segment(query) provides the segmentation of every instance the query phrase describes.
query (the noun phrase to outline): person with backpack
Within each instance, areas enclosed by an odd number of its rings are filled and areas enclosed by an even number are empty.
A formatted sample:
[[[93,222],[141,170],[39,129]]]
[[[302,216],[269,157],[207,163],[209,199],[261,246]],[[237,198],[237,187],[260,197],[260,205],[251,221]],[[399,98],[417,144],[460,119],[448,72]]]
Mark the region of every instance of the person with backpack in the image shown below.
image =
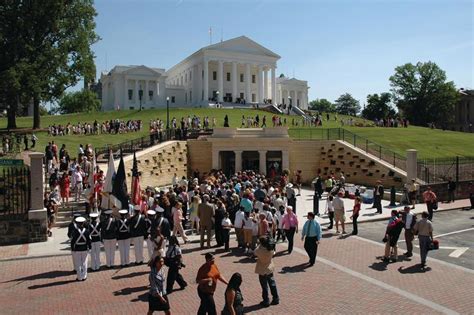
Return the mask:
[[[385,244],[386,242],[385,248],[385,252],[384,256],[383,261],[387,263],[391,260],[393,262],[397,262],[397,252],[398,248],[397,243],[401,232],[403,228],[403,223],[398,214],[398,210],[392,210],[391,214],[391,218],[389,220],[386,230],[384,240]]]
[[[187,285],[187,284],[180,272],[181,267],[182,268],[186,266],[183,263],[182,257],[182,253],[177,237],[174,235],[169,238],[169,244],[168,248],[166,252],[165,260],[165,264],[168,268],[167,284],[167,288],[166,290],[168,294],[172,292],[174,283],[177,282],[182,291]]]
[[[407,252],[403,254],[408,258],[413,256],[412,251],[413,251],[414,229],[413,229],[416,223],[417,219],[416,214],[412,213],[409,205],[404,207],[404,211],[402,214],[402,221],[404,225],[405,232],[404,233],[406,246],[407,248]]]

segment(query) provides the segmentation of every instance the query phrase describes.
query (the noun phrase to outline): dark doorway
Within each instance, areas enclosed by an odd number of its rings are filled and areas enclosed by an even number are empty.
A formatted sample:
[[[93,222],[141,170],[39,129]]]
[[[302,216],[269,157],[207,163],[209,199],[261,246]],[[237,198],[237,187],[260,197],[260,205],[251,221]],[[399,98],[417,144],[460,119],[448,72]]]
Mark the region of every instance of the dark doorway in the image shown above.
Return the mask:
[[[246,151],[242,152],[242,170],[252,170],[256,172],[259,172],[259,152],[257,151]]]
[[[234,174],[235,172],[235,153],[232,151],[220,151],[219,153],[220,163],[219,165],[226,176],[230,176]]]
[[[271,178],[275,177],[276,176],[281,175],[282,171],[282,152],[280,151],[268,151],[267,153],[266,160],[266,164],[267,176]]]

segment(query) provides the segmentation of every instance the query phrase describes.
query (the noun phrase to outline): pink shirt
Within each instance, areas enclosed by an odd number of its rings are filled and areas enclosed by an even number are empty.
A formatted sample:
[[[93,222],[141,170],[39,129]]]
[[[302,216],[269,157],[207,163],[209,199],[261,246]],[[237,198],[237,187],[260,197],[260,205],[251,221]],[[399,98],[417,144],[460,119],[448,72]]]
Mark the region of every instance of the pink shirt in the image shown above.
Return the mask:
[[[182,210],[180,209],[176,209],[173,214],[173,218],[174,224],[178,224],[181,223],[182,218],[183,220],[182,214]]]
[[[290,213],[286,213],[283,217],[282,219],[282,223],[283,229],[285,229],[296,228],[298,225],[298,221],[297,217],[294,213],[288,214]]]

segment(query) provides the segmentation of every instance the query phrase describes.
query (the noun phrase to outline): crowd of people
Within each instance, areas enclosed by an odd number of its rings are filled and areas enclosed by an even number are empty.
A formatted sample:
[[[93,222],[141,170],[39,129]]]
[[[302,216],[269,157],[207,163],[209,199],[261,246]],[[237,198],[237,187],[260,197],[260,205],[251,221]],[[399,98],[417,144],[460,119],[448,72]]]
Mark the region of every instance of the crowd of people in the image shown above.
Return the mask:
[[[22,145],[24,150],[34,149],[38,140],[38,139],[35,133],[29,134],[23,134],[15,133],[17,134],[2,135],[2,154],[14,153],[18,153],[22,151]],[[31,140],[31,146],[29,143]]]
[[[55,124],[48,126],[48,136],[84,135],[114,134],[121,134],[131,132],[136,132],[142,129],[142,120],[126,120],[115,119],[113,120],[108,120],[103,122],[99,122],[96,120],[93,122],[79,122],[76,124],[72,124],[69,122],[65,125],[58,124],[58,125]]]
[[[387,118],[383,118],[377,119],[379,118],[374,119],[374,122],[375,126],[382,127],[395,127],[393,128],[402,127],[407,128],[409,125],[409,120],[405,118],[395,117],[385,117]]]

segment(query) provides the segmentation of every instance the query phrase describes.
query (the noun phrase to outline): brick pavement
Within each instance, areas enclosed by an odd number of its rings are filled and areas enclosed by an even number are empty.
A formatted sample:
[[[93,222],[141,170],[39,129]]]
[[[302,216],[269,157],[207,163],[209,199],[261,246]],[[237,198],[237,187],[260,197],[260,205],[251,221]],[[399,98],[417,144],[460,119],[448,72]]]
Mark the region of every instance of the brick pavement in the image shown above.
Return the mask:
[[[355,237],[340,239],[336,237],[325,237],[318,254],[321,258],[314,267],[305,269],[304,265],[307,261],[301,241],[296,241],[297,250],[290,255],[283,254],[287,244],[278,244],[276,261],[276,279],[281,301],[280,305],[264,309],[257,307],[262,297],[253,261],[237,253],[217,253],[217,263],[225,277],[229,278],[233,272],[241,272],[244,280],[242,290],[248,311],[257,314],[304,314],[327,313],[347,314],[378,313],[402,313],[435,314],[441,311],[435,307],[440,305],[445,312],[472,313],[474,309],[473,291],[474,273],[428,260],[431,270],[425,273],[417,273],[417,269],[409,268],[418,260],[389,264],[385,270],[376,257],[382,254],[384,247]],[[146,299],[148,279],[148,269],[145,265],[90,273],[87,282],[74,282],[75,276],[70,271],[72,263],[68,255],[46,258],[35,258],[0,262],[0,301],[2,314],[22,314],[26,313],[49,314],[84,313],[93,314],[124,314],[134,312],[144,313],[147,309]],[[194,278],[199,267],[203,262],[205,251],[198,251],[195,243],[183,247],[187,266],[183,271],[183,275],[190,285],[186,290],[173,292],[169,297],[174,314],[195,314],[199,304]],[[218,310],[223,308],[225,286],[220,282],[215,296]],[[428,302],[427,306],[418,300]]]

